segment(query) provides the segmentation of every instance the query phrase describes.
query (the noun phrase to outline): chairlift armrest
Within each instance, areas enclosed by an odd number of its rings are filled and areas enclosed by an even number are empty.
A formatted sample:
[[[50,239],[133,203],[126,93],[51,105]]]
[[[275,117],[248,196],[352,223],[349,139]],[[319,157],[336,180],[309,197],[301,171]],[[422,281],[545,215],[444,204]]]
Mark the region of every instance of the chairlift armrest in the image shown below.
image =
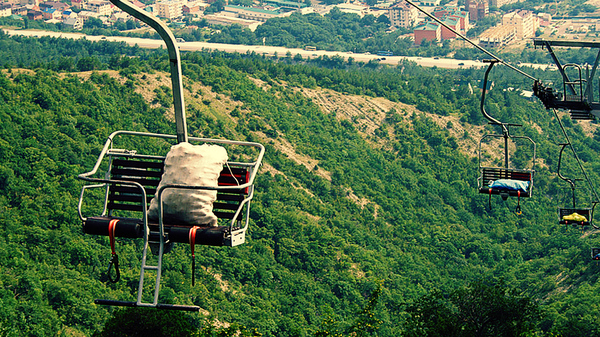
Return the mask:
[[[87,217],[84,217],[83,214],[82,210],[83,200],[84,194],[87,189],[98,188],[104,187],[107,185],[105,184],[97,184],[93,185],[86,185],[82,186],[82,188],[78,204],[78,213],[80,220],[85,221],[86,221]]]
[[[78,208],[79,215],[81,220],[85,221],[86,217],[83,217],[81,209],[83,196],[86,189],[92,188],[105,187],[110,184],[119,184],[131,186],[138,188],[141,192],[142,200],[142,204],[147,210],[146,193],[145,188],[140,184],[136,182],[124,180],[110,179],[95,178],[85,177],[83,178],[79,177],[85,181],[96,182],[100,184],[88,185],[84,185],[81,192],[79,201]],[[106,211],[106,209],[103,210]]]
[[[251,186],[250,182],[241,185],[229,186],[218,186],[216,187],[212,186],[190,185],[168,184],[159,187],[156,191],[155,197],[159,202],[159,207],[162,208],[163,200],[162,196],[163,192],[169,189],[201,190],[214,191],[227,191],[242,190],[250,187]],[[253,198],[253,192],[250,188],[248,195],[244,199],[240,201],[240,205],[238,211],[242,208],[243,205],[247,203]]]

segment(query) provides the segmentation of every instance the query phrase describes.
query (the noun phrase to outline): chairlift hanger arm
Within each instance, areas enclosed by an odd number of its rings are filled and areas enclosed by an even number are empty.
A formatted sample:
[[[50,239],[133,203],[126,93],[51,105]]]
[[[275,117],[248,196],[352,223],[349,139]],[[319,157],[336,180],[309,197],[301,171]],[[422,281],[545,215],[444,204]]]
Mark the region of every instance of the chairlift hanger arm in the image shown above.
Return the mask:
[[[593,65],[591,72],[591,74],[589,74],[588,79],[592,79],[594,78],[597,68],[600,62],[600,50],[599,50]],[[590,102],[594,101],[593,96],[593,81],[589,80],[587,86],[586,91],[586,95],[590,96]]]
[[[188,141],[185,109],[183,94],[181,63],[180,53],[176,43],[176,39],[164,22],[137,7],[127,0],[109,0],[116,6],[122,10],[152,27],[161,37],[166,44],[169,55],[172,87],[173,89],[173,94],[177,137],[178,143]]]
[[[561,149],[559,153],[559,158],[557,168],[557,173],[558,177],[564,181],[568,182],[570,186],[572,194],[572,207],[574,208],[576,207],[575,186],[575,181],[572,179],[564,177],[561,172],[562,155],[566,146],[571,145],[567,143],[563,144],[559,144],[561,145]]]
[[[488,80],[489,73],[495,64],[501,61],[495,60],[484,60],[484,62],[488,62],[490,63],[485,73],[484,77],[480,107],[482,113],[485,118],[489,120],[492,124],[501,126],[503,131],[504,136],[507,137],[509,133],[505,123],[499,121],[488,114],[484,106]]]

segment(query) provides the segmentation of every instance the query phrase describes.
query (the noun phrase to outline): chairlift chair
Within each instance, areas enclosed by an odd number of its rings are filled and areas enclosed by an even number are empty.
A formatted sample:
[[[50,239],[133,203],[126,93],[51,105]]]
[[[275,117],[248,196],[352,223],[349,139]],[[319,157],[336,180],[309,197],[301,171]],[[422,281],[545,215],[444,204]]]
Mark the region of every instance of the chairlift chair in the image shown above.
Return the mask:
[[[490,116],[486,111],[484,106],[485,98],[485,90],[487,83],[489,72],[497,61],[493,60],[483,60],[490,63],[484,77],[483,88],[481,100],[481,111],[485,118],[490,120],[490,124],[500,126],[502,130],[502,134],[488,134],[483,136],[479,143],[479,166],[478,189],[480,193],[489,195],[490,203],[491,204],[491,195],[500,195],[505,201],[509,196],[518,197],[517,213],[521,214],[520,203],[520,198],[528,198],[532,196],[535,159],[536,154],[535,143],[531,138],[524,136],[518,136],[510,135],[509,127],[514,126],[521,126],[517,124],[503,123]],[[524,140],[532,145],[533,152],[532,165],[531,169],[511,167],[509,156],[509,140],[515,140],[517,139]],[[484,166],[482,158],[482,143],[489,138],[502,138],[504,142],[504,167],[499,167]]]
[[[600,248],[596,247],[592,247],[594,248],[591,248],[591,256],[592,260],[599,261],[600,261]]]
[[[179,51],[174,36],[164,23],[125,0],[110,0],[119,8],[154,28],[164,40],[169,54],[177,135],[127,131],[116,131],[109,136],[92,170],[77,177],[89,183],[82,188],[78,208],[78,214],[83,223],[84,232],[88,234],[109,236],[112,254],[108,272],[109,280],[116,282],[119,278],[118,259],[115,246],[115,238],[142,239],[144,243],[136,301],[96,300],[95,304],[137,307],[147,307],[176,310],[199,311],[199,306],[158,303],[163,257],[173,243],[190,243],[192,255],[192,271],[194,268],[194,245],[228,246],[233,247],[244,243],[249,224],[250,202],[253,196],[255,176],[264,156],[264,146],[258,143],[194,137],[188,137],[187,132]],[[216,186],[193,186],[177,184],[159,185],[163,173],[166,150],[161,153],[145,153],[143,149],[152,141],[162,143],[165,150],[170,145],[186,142],[193,144],[217,144],[226,148],[230,159],[224,166]],[[163,193],[168,190],[207,190],[216,191],[217,199],[213,204],[213,212],[219,219],[216,226],[192,225],[177,222],[164,216]],[[156,272],[153,295],[144,296],[144,282],[147,270]],[[151,220],[148,216],[148,207],[153,197],[158,199],[158,220]],[[156,263],[150,263],[149,247],[156,256]],[[90,210],[97,204],[102,204],[101,209]],[[111,272],[114,268],[114,279]]]
[[[78,177],[91,183],[82,187],[78,208],[78,212],[86,234],[110,236],[113,258],[116,258],[115,237],[144,239],[137,302],[127,302],[108,300],[96,300],[97,304],[128,306],[141,306],[183,310],[198,310],[197,306],[183,306],[159,304],[158,299],[163,255],[173,243],[189,243],[193,253],[194,245],[228,246],[233,247],[244,243],[249,224],[250,202],[253,196],[255,175],[264,155],[264,147],[257,143],[189,137],[189,143],[207,144],[216,144],[244,149],[249,147],[255,155],[244,161],[231,161],[226,164],[218,179],[218,187],[169,185],[158,188],[164,168],[165,154],[146,154],[133,149],[125,149],[115,145],[116,141],[128,137],[143,145],[153,138],[172,143],[176,142],[176,136],[170,135],[125,131],[117,131],[110,135],[93,169],[89,172],[82,174]],[[161,194],[169,189],[206,190],[217,190],[217,199],[213,204],[213,211],[219,219],[218,226],[195,226],[174,222],[163,216],[154,221],[148,218],[148,207],[152,198],[160,198]],[[144,277],[147,270],[152,270],[156,272],[154,300],[150,303],[143,301]],[[91,216],[86,215],[83,208],[98,202],[97,198],[101,198],[103,206]],[[154,249],[158,261],[154,266],[148,262],[148,248]],[[116,282],[119,276],[118,260],[111,263],[117,274],[112,280]],[[99,189],[103,191],[102,196],[92,192]],[[103,174],[99,169],[100,167],[108,167]],[[159,201],[159,209],[164,209],[163,203]]]
[[[562,155],[566,146],[570,146],[570,143],[561,144],[561,149],[559,153],[559,157],[557,173],[559,178],[569,183],[571,194],[572,203],[571,207],[565,208],[559,208],[559,224],[579,226],[588,226],[592,224],[593,214],[593,207],[587,208],[576,207],[576,181],[580,180],[582,179],[573,179],[565,177],[561,172]]]

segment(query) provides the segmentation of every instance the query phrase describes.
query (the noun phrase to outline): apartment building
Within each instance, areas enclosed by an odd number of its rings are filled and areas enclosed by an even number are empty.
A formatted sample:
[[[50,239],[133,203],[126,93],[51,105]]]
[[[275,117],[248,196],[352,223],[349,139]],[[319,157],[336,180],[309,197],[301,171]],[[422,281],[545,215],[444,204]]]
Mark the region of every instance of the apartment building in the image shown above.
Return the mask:
[[[111,3],[107,1],[97,0],[92,0],[86,4],[86,9],[89,11],[96,13],[100,16],[110,16],[112,13],[112,7]]]
[[[398,2],[388,8],[388,17],[390,21],[392,26],[397,27],[409,28],[414,26],[417,22],[419,11],[415,7],[408,4],[404,2]]]
[[[489,14],[489,5],[487,0],[465,0],[465,9],[469,12],[469,16],[471,21],[477,21],[485,17]]]
[[[413,31],[415,45],[420,45],[424,40],[431,41],[441,41],[441,25],[436,22],[430,21],[426,21],[420,23]]]
[[[503,46],[508,44],[516,39],[517,32],[515,26],[509,25],[502,25],[494,27],[488,29],[481,34],[479,38],[479,45],[484,48],[493,48]]]
[[[182,9],[182,5],[183,5],[181,1],[176,1],[170,0],[172,1],[163,1],[156,3],[154,7],[155,9],[155,14],[160,17],[172,20],[182,17],[183,13]]]
[[[502,19],[502,25],[515,27],[516,31],[516,39],[524,39],[534,37],[536,31],[539,27],[539,21],[533,12],[525,10],[517,10],[512,12],[505,14]]]
[[[444,18],[441,21],[447,26],[451,28],[455,31],[461,34],[465,33],[462,30],[460,20],[459,18],[449,16]],[[457,38],[457,36],[453,31],[448,28],[442,25],[441,30],[441,39],[444,40],[449,39],[453,39]]]
[[[469,13],[456,7],[448,6],[435,7],[432,13],[435,17],[443,21],[444,19],[449,17],[456,18],[460,21],[459,29],[452,28],[463,33],[467,32],[470,26]]]

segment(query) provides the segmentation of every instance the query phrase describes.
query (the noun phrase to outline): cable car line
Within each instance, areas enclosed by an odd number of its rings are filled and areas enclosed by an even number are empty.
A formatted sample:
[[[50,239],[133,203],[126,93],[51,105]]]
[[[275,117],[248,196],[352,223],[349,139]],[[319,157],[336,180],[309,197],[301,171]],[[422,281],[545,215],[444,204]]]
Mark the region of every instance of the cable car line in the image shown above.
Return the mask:
[[[557,109],[552,109],[562,131],[564,136],[567,141],[566,145],[568,145],[571,150],[586,181],[589,185],[592,192],[593,192],[595,199],[594,203],[598,203],[599,198],[587,173],[583,166],[583,165],[575,150],[563,124],[559,117],[558,118]]]
[[[524,76],[525,76],[532,80],[537,81],[538,79],[515,67],[511,65],[492,53],[472,41],[462,34],[446,24],[414,3],[410,0],[404,0],[409,4],[430,18],[449,30],[469,43],[495,60],[501,63]]]

